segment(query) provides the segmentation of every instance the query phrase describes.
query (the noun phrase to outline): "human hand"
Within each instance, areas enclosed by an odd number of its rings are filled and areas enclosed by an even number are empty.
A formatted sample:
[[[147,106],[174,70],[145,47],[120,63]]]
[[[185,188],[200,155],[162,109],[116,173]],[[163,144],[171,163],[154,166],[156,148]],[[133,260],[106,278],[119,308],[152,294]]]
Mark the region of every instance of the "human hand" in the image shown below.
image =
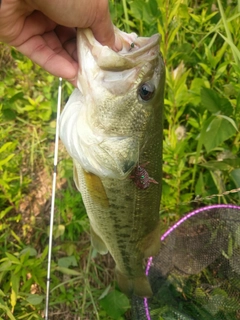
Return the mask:
[[[115,37],[108,7],[108,0],[9,0],[2,0],[0,11],[0,41],[4,42],[12,46],[38,64],[53,75],[65,78],[76,86],[76,79],[78,67],[76,47],[76,27],[81,28],[91,28],[96,39],[101,43],[108,46],[117,51],[122,46]]]

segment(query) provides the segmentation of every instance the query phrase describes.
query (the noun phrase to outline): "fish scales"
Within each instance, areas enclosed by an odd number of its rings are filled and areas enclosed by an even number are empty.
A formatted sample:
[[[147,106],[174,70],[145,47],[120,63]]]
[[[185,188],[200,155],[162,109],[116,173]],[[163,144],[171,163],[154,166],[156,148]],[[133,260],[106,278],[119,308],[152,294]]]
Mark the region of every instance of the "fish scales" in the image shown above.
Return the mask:
[[[62,114],[60,124],[60,136],[74,162],[74,179],[77,187],[81,194],[90,221],[92,245],[102,254],[110,252],[116,264],[116,273],[120,289],[128,295],[135,294],[144,297],[151,296],[152,292],[144,271],[143,262],[145,258],[157,254],[160,246],[159,219],[159,211],[161,191],[162,165],[163,98],[165,75],[164,63],[159,52],[159,35],[155,35],[150,38],[139,38],[134,34],[126,34],[115,28],[116,33],[122,40],[123,48],[118,54],[106,46],[101,46],[94,38],[90,30],[78,30],[78,54],[81,65],[78,76],[78,87],[71,96]],[[131,177],[138,165],[143,166],[149,175],[155,183],[150,183],[147,188],[140,188]]]

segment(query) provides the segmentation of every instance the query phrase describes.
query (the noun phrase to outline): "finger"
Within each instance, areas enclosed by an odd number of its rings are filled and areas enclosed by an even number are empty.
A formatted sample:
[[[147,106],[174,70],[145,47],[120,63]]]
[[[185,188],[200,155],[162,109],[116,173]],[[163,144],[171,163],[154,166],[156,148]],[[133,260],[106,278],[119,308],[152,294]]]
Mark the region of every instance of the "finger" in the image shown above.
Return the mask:
[[[63,47],[68,53],[75,61],[78,61],[77,50],[76,30],[76,28],[70,28],[62,26],[57,26],[55,29],[56,34],[61,42]]]
[[[73,57],[77,49],[75,33],[72,33],[69,29],[70,33],[66,32],[65,33],[65,37],[63,33],[58,36],[57,31],[58,29],[58,34],[61,29],[65,28],[60,26],[59,30],[57,26],[56,30],[46,33],[42,36],[45,41],[47,46],[60,55],[69,61],[72,62]],[[70,35],[70,39],[68,39],[69,37]]]
[[[70,27],[87,28],[91,28],[97,40],[102,44],[107,45],[115,50],[121,50],[121,41],[117,38],[115,39],[114,31],[110,16],[108,5],[108,0],[69,0],[67,1],[63,0],[59,0],[56,6],[56,2],[52,1],[42,0],[24,0],[33,8],[39,10],[47,16],[58,24]]]
[[[51,32],[57,25],[40,12],[34,12],[28,17],[26,19],[21,32],[17,39],[11,42],[10,44],[15,46],[17,50],[18,50],[52,74],[59,77],[62,77],[69,80],[76,77],[78,65],[62,46],[61,42],[53,31]],[[74,36],[73,30],[69,30],[68,35],[70,38]],[[67,39],[67,33],[66,31],[62,38],[63,41]],[[41,34],[45,35],[42,38]],[[67,43],[65,47],[68,47]]]
[[[98,2],[99,6],[99,10],[96,11],[96,17],[92,25],[91,24],[91,28],[95,37],[101,44],[109,46],[111,48],[116,51],[121,50],[122,45],[120,39],[116,37],[115,38],[114,28],[112,23],[108,6],[108,1],[102,0]]]
[[[22,31],[15,33],[18,35],[8,44],[15,46],[19,46],[27,41],[27,40],[36,35],[40,35],[55,29],[55,28],[57,24],[44,15],[40,12],[38,11],[34,11],[34,12],[24,19],[22,25],[17,27]]]
[[[77,75],[78,66],[77,62],[72,59],[68,54],[66,57],[66,51],[62,48],[58,48],[60,49],[54,51],[53,49],[49,47],[43,37],[39,36],[34,36],[21,45],[15,48],[18,50],[50,73],[58,77],[61,77],[73,82]]]

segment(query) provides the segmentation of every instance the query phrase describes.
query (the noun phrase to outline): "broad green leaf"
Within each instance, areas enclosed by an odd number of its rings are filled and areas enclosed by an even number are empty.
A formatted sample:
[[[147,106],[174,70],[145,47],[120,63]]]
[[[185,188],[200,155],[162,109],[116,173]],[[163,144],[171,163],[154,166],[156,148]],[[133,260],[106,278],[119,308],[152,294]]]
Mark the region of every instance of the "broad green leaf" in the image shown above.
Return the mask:
[[[201,17],[197,15],[193,14],[190,14],[191,17],[198,23],[202,22],[201,21]]]
[[[17,115],[15,111],[10,109],[5,109],[7,110],[3,110],[2,112],[5,119],[6,120],[8,121],[13,120],[17,117]]]
[[[116,290],[112,291],[106,296],[102,299],[100,300],[100,304],[102,307],[107,313],[110,316],[114,319],[119,319],[130,307],[129,301],[127,297],[122,293]]]
[[[4,292],[0,289],[0,297],[5,297],[6,296]]]
[[[69,256],[73,255],[74,252],[76,252],[76,244],[72,243],[65,243],[62,245],[62,249],[66,252],[66,254]]]
[[[11,229],[11,234],[22,247],[24,245],[19,236],[12,230]]]
[[[35,249],[31,247],[27,247],[25,248],[20,252],[20,256],[23,255],[27,254],[32,257],[37,255],[37,253],[36,249]]]
[[[10,148],[13,144],[13,142],[6,142],[5,144],[1,146],[0,150],[0,154],[1,153],[6,150]]]
[[[8,212],[12,210],[13,206],[10,206],[0,212],[0,220],[3,219],[3,218]]]
[[[231,171],[230,175],[235,184],[236,188],[239,188],[240,186],[240,169],[238,168],[236,169]]]
[[[201,97],[201,103],[203,107],[207,109],[212,113],[216,113],[220,112],[221,108],[220,107],[221,103],[221,99],[217,93],[211,89],[207,88],[202,88],[200,93]]]
[[[209,152],[218,146],[233,135],[236,131],[236,130],[231,123],[224,118],[220,117],[215,117],[211,122],[208,127],[204,134],[203,141],[203,143],[207,151],[208,152]]]
[[[12,289],[10,297],[10,301],[12,309],[13,311],[17,302],[17,293],[13,290]]]
[[[58,265],[59,267],[63,267],[67,268],[71,266],[73,266],[73,267],[78,265],[75,257],[73,256],[68,256],[70,257],[65,257],[58,259]]]
[[[144,4],[142,0],[137,0],[139,1],[134,1],[132,2],[130,7],[131,9],[131,13],[136,19],[141,20],[143,19],[143,12]]]
[[[201,88],[205,86],[205,82],[204,79],[195,77],[192,82],[190,87],[189,94],[188,94],[190,102],[194,104],[196,106],[200,103],[201,99],[200,95],[201,89]],[[196,122],[196,119],[195,120]]]
[[[224,115],[219,115],[220,118],[224,118],[225,119],[230,123],[231,123],[231,124],[235,129],[237,132],[238,130],[237,126],[235,122],[232,118],[231,118]]]
[[[35,107],[37,104],[37,102],[30,97],[27,98],[30,104]],[[29,107],[30,107],[30,106],[29,105]]]
[[[179,7],[178,13],[180,17],[181,16],[182,19],[186,19],[188,21],[190,17],[187,5],[183,3],[181,3]]]
[[[205,190],[205,184],[204,182],[203,175],[204,174],[200,173],[199,177],[195,186],[195,194],[197,195],[201,195],[202,197],[203,193],[204,195],[206,191]]]
[[[27,302],[28,302],[32,305],[38,305],[38,304],[42,303],[43,299],[44,301],[45,296],[43,296],[36,294],[29,294],[27,298],[26,297]]]
[[[211,75],[212,73],[211,69],[207,64],[203,63],[199,63],[199,64],[208,75]]]
[[[7,164],[15,155],[14,153],[9,155],[5,158],[6,159],[0,160],[0,169],[2,169],[3,165]]]
[[[231,101],[223,97],[221,99],[221,106],[220,104],[221,112],[222,116],[232,116],[233,110],[233,108],[230,102]],[[232,119],[232,121],[234,127],[234,122]]]
[[[81,273],[75,270],[70,269],[65,267],[56,267],[56,271],[57,270],[64,274],[69,275],[78,276],[82,275]]]
[[[6,261],[1,264],[0,265],[0,272],[7,271],[9,271],[11,266],[12,266],[12,265],[11,261],[7,260],[9,261]]]
[[[2,231],[8,228],[9,226],[9,224],[3,223],[1,223],[0,226],[0,231]]]
[[[15,264],[20,264],[20,262],[18,258],[12,254],[8,252],[6,252],[6,255],[11,262]]]
[[[42,263],[48,254],[48,246],[46,246],[43,251],[40,257],[40,260]]]
[[[226,62],[225,60],[225,62],[219,65],[218,67],[214,78],[215,80],[221,77],[224,77],[227,71],[227,70],[229,63],[230,62]]]
[[[207,88],[202,88],[201,91],[201,103],[203,107],[208,109],[211,113],[215,114],[220,112],[224,115],[228,115],[231,116],[232,114],[233,109],[231,104],[229,100],[223,97],[220,97],[218,93],[215,91],[211,89]]]
[[[8,100],[9,104],[10,105],[12,106],[15,101],[18,100],[22,100],[24,99],[24,95],[22,91],[21,91],[19,92],[18,92],[15,94]]]

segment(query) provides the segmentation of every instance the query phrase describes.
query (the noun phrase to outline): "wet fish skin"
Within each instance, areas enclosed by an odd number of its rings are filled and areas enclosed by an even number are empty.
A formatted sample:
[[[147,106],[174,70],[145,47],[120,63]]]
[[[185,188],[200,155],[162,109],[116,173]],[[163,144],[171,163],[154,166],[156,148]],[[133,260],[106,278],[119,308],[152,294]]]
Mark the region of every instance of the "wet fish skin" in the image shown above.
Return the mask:
[[[151,296],[152,292],[144,271],[143,264],[144,258],[157,254],[160,246],[159,235],[159,212],[161,189],[162,166],[163,96],[164,91],[165,71],[163,60],[159,52],[159,35],[155,35],[150,38],[137,38],[136,34],[126,35],[115,29],[123,42],[123,50],[117,53],[105,46],[101,46],[94,38],[90,30],[78,30],[78,55],[81,65],[78,76],[78,88],[73,93],[62,114],[60,124],[60,136],[74,162],[74,179],[77,187],[81,194],[89,217],[91,229],[93,246],[102,254],[110,252],[116,264],[117,277],[120,289],[128,295]],[[149,176],[157,183],[150,183],[148,187],[144,189],[138,188],[131,177],[137,165],[146,164],[145,168]],[[143,83],[155,88],[153,96],[147,101],[143,101],[139,96]]]

